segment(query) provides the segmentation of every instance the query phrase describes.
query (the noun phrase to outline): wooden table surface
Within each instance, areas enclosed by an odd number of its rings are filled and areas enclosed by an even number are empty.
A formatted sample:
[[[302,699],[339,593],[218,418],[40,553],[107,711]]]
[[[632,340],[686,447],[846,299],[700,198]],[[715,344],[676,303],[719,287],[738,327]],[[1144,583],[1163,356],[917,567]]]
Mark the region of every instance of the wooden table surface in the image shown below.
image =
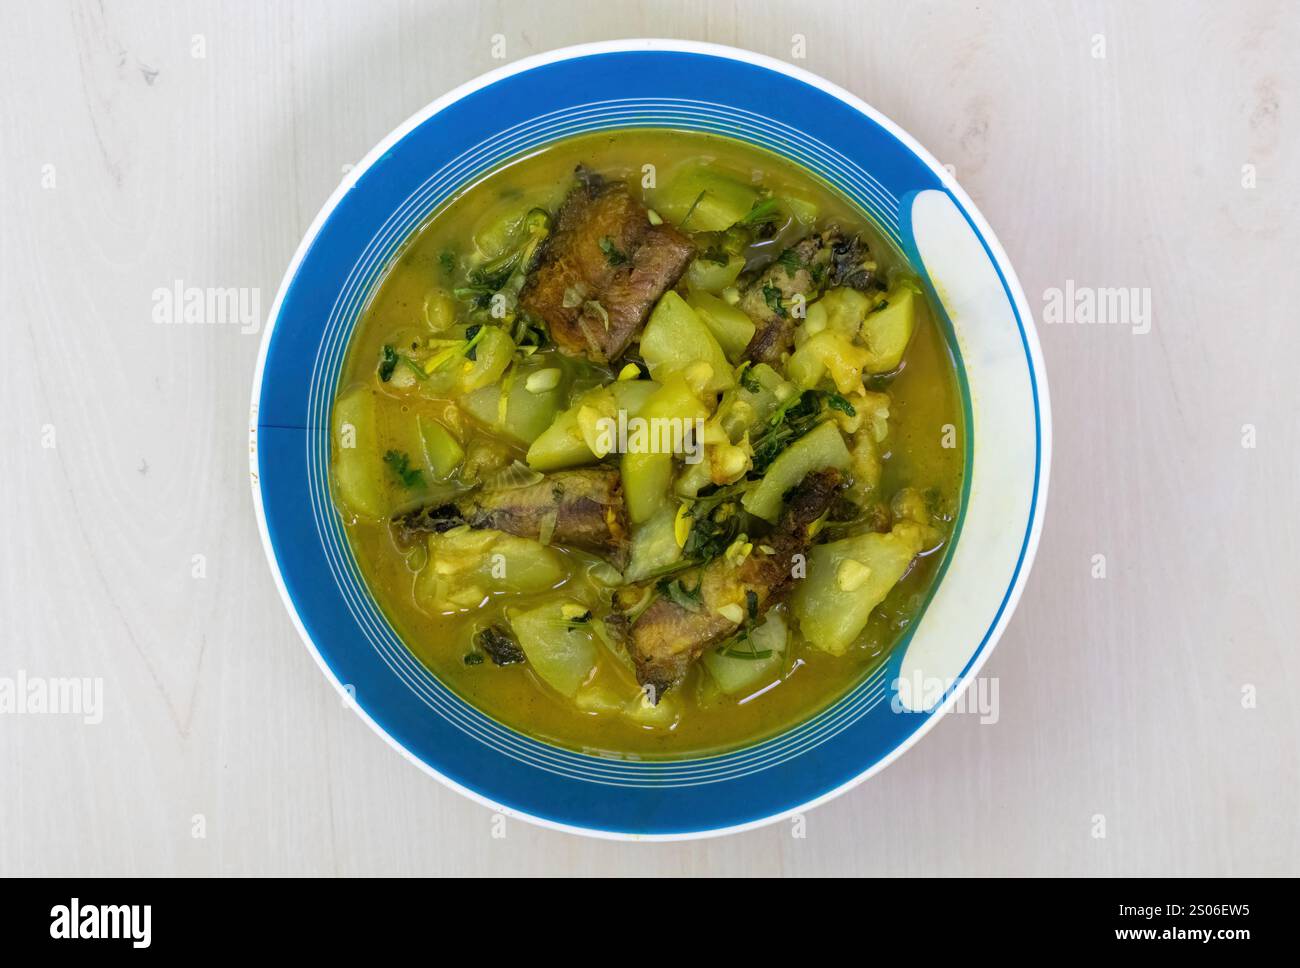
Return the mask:
[[[1296,361],[1300,353],[1300,19],[1289,2],[1189,3],[591,2],[6,3],[0,23],[0,313],[4,336],[0,677],[102,677],[102,723],[59,715],[0,715],[0,873],[920,874],[1297,872],[1300,868],[1300,688]],[[808,817],[802,839],[786,824],[712,841],[662,845],[600,843],[511,821],[496,838],[491,813],[420,774],[342,705],[300,643],[273,587],[254,523],[247,477],[246,419],[259,335],[231,326],[158,326],[151,319],[155,289],[184,285],[258,289],[264,314],[299,238],[346,168],[403,119],[448,89],[505,61],[580,41],[662,35],[727,43],[790,60],[863,96],[950,164],[1000,236],[1040,317],[1050,289],[1132,287],[1151,293],[1151,326],[1040,325],[1054,408],[1055,448],[1048,516],[1038,560],[1015,618],[985,671],[999,682],[999,721],[951,715],[893,767]]]

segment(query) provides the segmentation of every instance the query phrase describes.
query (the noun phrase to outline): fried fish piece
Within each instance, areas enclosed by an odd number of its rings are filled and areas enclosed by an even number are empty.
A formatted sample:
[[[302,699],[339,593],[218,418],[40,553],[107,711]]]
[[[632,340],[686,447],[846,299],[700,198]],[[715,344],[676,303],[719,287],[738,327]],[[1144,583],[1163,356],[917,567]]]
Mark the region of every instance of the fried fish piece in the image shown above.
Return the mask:
[[[492,529],[564,546],[572,546],[602,556],[621,571],[626,565],[630,549],[628,516],[618,469],[598,467],[555,472],[532,484],[508,489],[476,492],[452,504],[429,505],[397,516],[394,521],[404,537],[431,532],[438,533],[466,524],[475,529]]]
[[[657,300],[678,281],[696,252],[692,241],[669,223],[651,224],[647,208],[631,196],[623,182],[608,181],[580,167],[577,185],[569,194],[558,212],[554,233],[547,239],[520,295],[520,306],[546,323],[553,340],[566,355],[585,356],[598,364],[617,360],[639,332]]]
[[[778,526],[738,564],[724,557],[688,570],[671,580],[679,585],[674,595],[645,585],[624,587],[615,595],[615,612],[608,624],[622,633],[638,679],[654,702],[682,679],[694,661],[707,649],[734,634],[746,620],[755,621],[792,589],[794,556],[805,552],[812,542],[812,526],[831,505],[844,480],[838,470],[828,469],[809,474],[791,493]],[[634,618],[630,617],[649,593],[657,596]]]
[[[743,355],[754,362],[778,364],[783,354],[791,348],[796,322],[793,309],[795,297],[802,296],[806,303],[815,300],[828,288],[841,285],[863,290],[881,288],[874,263],[864,242],[857,236],[845,237],[834,227],[824,232],[811,235],[787,249],[744,290],[739,305],[755,322],[757,328]]]

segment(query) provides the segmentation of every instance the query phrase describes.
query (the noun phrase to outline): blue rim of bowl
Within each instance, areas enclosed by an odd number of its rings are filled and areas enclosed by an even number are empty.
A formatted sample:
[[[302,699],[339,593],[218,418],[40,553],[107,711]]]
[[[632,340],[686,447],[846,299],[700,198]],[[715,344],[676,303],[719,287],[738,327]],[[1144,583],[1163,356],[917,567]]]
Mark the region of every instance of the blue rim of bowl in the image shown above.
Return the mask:
[[[1040,533],[1050,439],[1046,390],[1032,319],[1005,256],[973,205],[933,159],[893,124],[836,86],[780,62],[729,48],[672,41],[627,41],[567,48],[504,67],[439,99],[391,134],[355,168],[318,215],[290,265],[268,321],[254,384],[250,433],[254,500],[271,570],[300,635],[331,681],[380,735],[428,773],[493,809],[552,827],[598,836],[662,839],[717,835],[776,821],[835,796],[891,762],[940,719],[989,654],[1017,601]],[[584,130],[654,126],[705,130],[754,143],[799,162],[855,201],[910,258],[916,255],[905,215],[916,191],[935,188],[947,192],[979,237],[1015,311],[1034,392],[1037,449],[1033,492],[1020,556],[995,619],[945,700],[927,714],[871,716],[885,701],[907,643],[837,702],[780,735],[726,754],[671,761],[616,760],[575,752],[525,736],[485,716],[440,683],[403,645],[366,590],[328,494],[329,411],[352,326],[400,246],[454,191],[523,152]],[[968,451],[962,506],[969,488],[974,427],[962,373]],[[571,92],[592,89],[629,95],[590,103]],[[700,89],[728,91],[725,105],[691,96]],[[871,157],[873,175],[851,158]],[[956,341],[946,318],[943,327],[956,354]],[[775,116],[775,103],[799,125]]]

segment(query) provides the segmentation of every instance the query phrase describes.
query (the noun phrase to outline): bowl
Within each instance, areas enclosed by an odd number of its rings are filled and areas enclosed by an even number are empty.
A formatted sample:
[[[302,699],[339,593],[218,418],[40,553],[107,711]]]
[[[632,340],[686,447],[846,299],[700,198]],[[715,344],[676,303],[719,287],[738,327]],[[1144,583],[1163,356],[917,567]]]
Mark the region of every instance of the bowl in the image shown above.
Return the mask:
[[[711,44],[633,39],[572,47],[528,58],[485,75],[438,99],[397,128],[352,169],[313,221],[288,267],[266,326],[253,386],[250,424],[253,503],[271,572],[297,631],[326,676],[375,731],[426,773],[494,810],[554,828],[595,836],[655,840],[707,836],[743,830],[796,814],[840,794],[891,763],[936,724],[987,661],[1021,594],[1042,527],[1050,449],[1049,394],[1030,310],[1006,255],[970,199],[936,160],[899,127],[851,94],[812,74],[768,57]],[[404,647],[363,582],[329,495],[329,413],[350,333],[401,243],[459,188],[513,157],[570,134],[632,126],[719,132],[798,161],[852,199],[907,255],[942,308],[940,325],[954,353],[966,412],[966,473],[960,513],[930,599],[886,661],[836,701],[787,731],[725,754],[667,761],[610,758],[575,752],[528,737],[491,719],[447,688]]]

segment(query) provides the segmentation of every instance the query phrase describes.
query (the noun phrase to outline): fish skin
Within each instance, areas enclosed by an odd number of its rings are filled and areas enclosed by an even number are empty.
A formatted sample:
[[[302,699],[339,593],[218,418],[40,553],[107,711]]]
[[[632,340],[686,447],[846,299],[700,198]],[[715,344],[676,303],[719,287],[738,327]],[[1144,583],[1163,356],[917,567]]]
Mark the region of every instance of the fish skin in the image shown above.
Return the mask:
[[[773,552],[766,555],[757,547],[739,566],[720,558],[675,576],[685,590],[697,590],[701,606],[693,611],[661,593],[633,622],[627,615],[649,591],[646,585],[625,587],[615,596],[615,613],[609,624],[622,635],[640,683],[655,704],[665,691],[675,686],[706,649],[725,640],[741,626],[717,612],[718,608],[733,602],[747,608],[746,591],[755,593],[758,618],[788,594],[793,582],[793,559],[812,544],[812,526],[829,507],[844,482],[839,471],[831,469],[810,473],[793,491],[775,531],[761,539]]]
[[[555,229],[539,251],[538,260],[519,296],[522,308],[545,322],[552,338],[562,352],[604,364],[618,360],[639,333],[659,297],[677,283],[695,254],[694,242],[670,224],[651,225],[646,207],[632,196],[623,182],[607,180],[580,168],[577,186],[570,192],[558,212]],[[583,301],[566,307],[566,292],[579,294]]]
[[[548,543],[574,547],[602,556],[621,571],[625,569],[630,551],[630,528],[619,470],[607,466],[556,472],[533,484],[499,491],[474,493],[452,504],[430,505],[398,516],[395,521],[405,538],[420,533],[439,533],[467,523],[471,528],[499,530],[522,537],[539,539],[549,516],[554,513],[555,519]]]

